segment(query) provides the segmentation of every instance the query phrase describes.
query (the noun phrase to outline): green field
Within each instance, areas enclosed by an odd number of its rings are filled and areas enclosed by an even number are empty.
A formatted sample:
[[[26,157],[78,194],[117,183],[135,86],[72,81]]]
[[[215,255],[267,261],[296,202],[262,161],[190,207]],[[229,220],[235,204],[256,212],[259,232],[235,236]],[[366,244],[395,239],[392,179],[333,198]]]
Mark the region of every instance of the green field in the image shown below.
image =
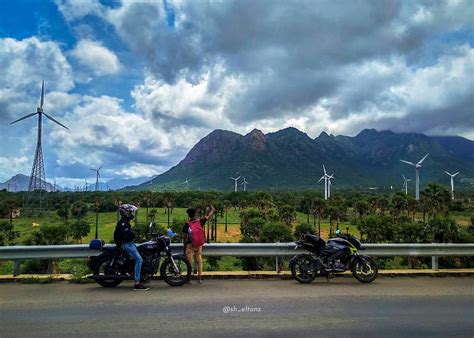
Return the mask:
[[[20,243],[27,239],[30,234],[39,228],[42,224],[55,225],[62,225],[64,222],[54,211],[44,212],[41,217],[36,216],[28,217],[22,216],[13,220],[14,230],[20,232],[20,236],[17,242]],[[233,208],[228,211],[227,219],[228,221],[228,230],[226,234],[225,229],[225,217],[218,214],[217,235],[217,242],[239,242],[240,238],[240,223],[239,210]],[[113,241],[113,234],[117,220],[117,216],[116,212],[104,212],[99,214],[98,220],[99,237],[107,242]],[[95,213],[89,211],[83,219],[91,225],[91,230],[88,236],[83,238],[83,243],[88,243],[95,235]],[[184,208],[174,208],[169,217],[170,225],[175,220],[184,224],[187,218]],[[155,222],[166,228],[168,225],[168,215],[163,208],[156,208],[157,212],[155,218]],[[302,213],[297,212],[296,220],[293,224],[293,227],[300,223],[305,223],[308,217]],[[146,219],[146,209],[142,208],[138,210],[137,221],[140,223],[144,223]],[[346,225],[350,226],[350,233],[358,235],[357,227],[346,223],[340,223],[340,229],[345,231]],[[321,230],[323,237],[327,238],[329,231],[329,223],[321,222]],[[314,220],[310,218],[310,224]],[[149,213],[153,208],[149,208]],[[71,218],[70,222],[75,221]]]

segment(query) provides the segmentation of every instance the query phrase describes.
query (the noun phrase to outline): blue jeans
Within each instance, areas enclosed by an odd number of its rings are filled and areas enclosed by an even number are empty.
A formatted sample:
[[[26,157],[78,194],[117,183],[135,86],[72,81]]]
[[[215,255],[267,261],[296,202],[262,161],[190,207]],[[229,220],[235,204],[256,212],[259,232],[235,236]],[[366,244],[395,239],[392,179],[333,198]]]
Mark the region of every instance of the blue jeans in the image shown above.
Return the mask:
[[[130,242],[126,242],[128,243],[123,243],[121,247],[135,260],[134,278],[136,283],[140,282],[141,273],[141,269],[143,261],[143,260],[139,253],[135,244],[136,243]]]

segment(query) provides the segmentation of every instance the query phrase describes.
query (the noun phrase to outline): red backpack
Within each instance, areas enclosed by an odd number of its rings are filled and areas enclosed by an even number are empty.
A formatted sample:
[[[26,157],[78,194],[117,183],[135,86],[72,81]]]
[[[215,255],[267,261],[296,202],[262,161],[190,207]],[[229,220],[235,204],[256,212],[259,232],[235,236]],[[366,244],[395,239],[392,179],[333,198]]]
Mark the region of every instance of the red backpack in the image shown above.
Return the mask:
[[[188,221],[189,229],[188,235],[189,235],[191,243],[193,246],[198,247],[203,245],[206,243],[204,230],[201,224],[200,219],[193,219],[195,220],[190,220]]]

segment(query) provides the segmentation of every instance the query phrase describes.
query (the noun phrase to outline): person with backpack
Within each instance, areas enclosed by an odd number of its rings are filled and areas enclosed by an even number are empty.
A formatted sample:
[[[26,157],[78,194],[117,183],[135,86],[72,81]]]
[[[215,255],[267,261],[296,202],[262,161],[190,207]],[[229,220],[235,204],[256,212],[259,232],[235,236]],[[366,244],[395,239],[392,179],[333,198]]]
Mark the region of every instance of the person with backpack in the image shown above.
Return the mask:
[[[204,226],[207,221],[212,218],[215,212],[215,208],[211,205],[206,216],[202,218],[196,218],[196,208],[191,207],[186,210],[186,212],[188,215],[188,221],[184,225],[182,230],[183,244],[185,248],[185,252],[188,259],[191,265],[195,257],[197,262],[198,268],[198,283],[202,283],[202,248],[205,243],[205,239]]]

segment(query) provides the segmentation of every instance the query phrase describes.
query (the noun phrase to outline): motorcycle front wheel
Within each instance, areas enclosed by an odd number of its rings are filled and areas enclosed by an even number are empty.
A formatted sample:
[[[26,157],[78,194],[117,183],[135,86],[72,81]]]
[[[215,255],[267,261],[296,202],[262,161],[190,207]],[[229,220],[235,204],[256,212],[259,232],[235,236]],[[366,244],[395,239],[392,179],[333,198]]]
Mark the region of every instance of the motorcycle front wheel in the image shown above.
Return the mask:
[[[173,256],[174,264],[170,258],[165,259],[161,266],[160,271],[161,278],[170,286],[181,286],[187,283],[191,278],[191,274],[192,270],[191,265],[187,258],[183,255],[177,255]]]
[[[291,265],[291,272],[294,279],[301,283],[311,283],[315,279],[317,275],[317,271],[315,269],[311,270],[307,268],[314,262],[306,255],[302,255],[295,260]]]
[[[359,259],[355,260],[352,267],[352,273],[355,278],[359,281],[363,283],[369,283],[373,281],[377,278],[378,274],[378,267],[374,259],[370,257],[364,256]]]

